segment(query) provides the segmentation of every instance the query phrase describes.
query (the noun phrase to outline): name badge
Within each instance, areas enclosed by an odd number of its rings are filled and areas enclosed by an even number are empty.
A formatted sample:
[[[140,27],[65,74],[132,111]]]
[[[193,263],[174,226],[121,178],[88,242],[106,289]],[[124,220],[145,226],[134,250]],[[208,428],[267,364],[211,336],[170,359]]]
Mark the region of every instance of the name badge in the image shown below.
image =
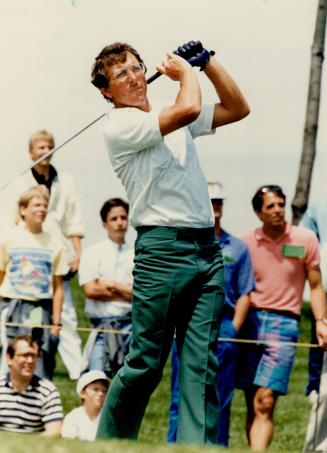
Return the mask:
[[[227,255],[225,255],[223,256],[224,260],[225,265],[226,264],[230,264],[232,265],[236,263],[236,260],[234,258]]]
[[[306,254],[306,250],[305,246],[301,245],[289,244],[283,244],[282,249],[282,256],[287,257],[294,258],[298,258],[300,259],[305,258]]]

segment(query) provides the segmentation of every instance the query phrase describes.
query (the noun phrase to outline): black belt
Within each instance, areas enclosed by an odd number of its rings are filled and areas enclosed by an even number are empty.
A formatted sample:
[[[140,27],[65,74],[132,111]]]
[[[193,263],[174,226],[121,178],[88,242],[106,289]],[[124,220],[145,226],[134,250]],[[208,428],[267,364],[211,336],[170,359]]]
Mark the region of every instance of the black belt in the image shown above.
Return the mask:
[[[180,227],[158,226],[142,226],[136,227],[137,232],[141,237],[145,233],[153,230],[157,230],[158,232],[163,231],[176,232],[176,239],[198,239],[215,240],[215,232],[213,227],[205,228],[198,228]]]

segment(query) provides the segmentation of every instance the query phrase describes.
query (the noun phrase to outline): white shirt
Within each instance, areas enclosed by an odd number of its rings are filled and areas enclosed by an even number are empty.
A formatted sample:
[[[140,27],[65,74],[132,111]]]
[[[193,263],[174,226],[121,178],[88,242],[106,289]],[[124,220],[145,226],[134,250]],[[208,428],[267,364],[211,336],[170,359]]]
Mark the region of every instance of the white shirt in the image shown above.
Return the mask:
[[[97,429],[99,423],[100,417],[100,412],[95,420],[91,420],[87,414],[83,406],[79,407],[74,409],[66,415],[63,422],[61,433],[62,437],[67,438],[77,438],[81,440],[86,440],[91,441],[95,440]]]
[[[108,238],[84,250],[82,254],[79,269],[79,282],[81,286],[96,279],[102,279],[113,280],[125,283],[133,283],[133,278],[132,274],[134,254],[130,246],[126,243],[120,246]],[[131,303],[122,300],[108,301],[109,302],[87,299],[85,309],[88,316],[98,318],[110,316],[123,316],[131,310]]]
[[[206,181],[199,163],[193,138],[203,135],[213,134],[212,124],[214,105],[203,105],[201,113],[195,122],[162,137],[159,126],[159,113],[164,106],[157,103],[151,103],[152,109],[149,113],[136,108],[126,108],[112,109],[108,112],[104,135],[108,153],[114,169],[124,186],[130,203],[130,214],[131,224],[135,227],[146,225],[158,225],[178,227],[200,228],[213,227],[214,219]]]

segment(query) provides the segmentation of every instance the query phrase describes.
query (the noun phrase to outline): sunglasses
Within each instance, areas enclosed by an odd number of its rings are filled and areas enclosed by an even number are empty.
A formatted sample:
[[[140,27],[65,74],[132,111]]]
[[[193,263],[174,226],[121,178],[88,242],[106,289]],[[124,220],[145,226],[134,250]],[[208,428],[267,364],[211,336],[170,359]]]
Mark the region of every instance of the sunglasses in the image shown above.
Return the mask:
[[[278,185],[263,185],[258,188],[256,193],[260,193],[264,194],[272,190],[278,191],[279,192],[283,192],[281,187]]]

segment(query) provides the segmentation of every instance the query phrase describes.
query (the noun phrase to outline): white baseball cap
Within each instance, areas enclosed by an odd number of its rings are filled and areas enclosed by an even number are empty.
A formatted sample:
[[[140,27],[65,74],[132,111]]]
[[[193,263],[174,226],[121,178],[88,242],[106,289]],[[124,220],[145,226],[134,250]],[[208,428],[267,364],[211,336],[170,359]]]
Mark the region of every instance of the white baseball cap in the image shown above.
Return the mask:
[[[211,199],[218,199],[222,200],[224,199],[223,192],[223,187],[221,183],[219,182],[209,182],[207,183],[208,187],[208,190],[210,198]]]
[[[81,392],[87,385],[88,385],[93,382],[99,380],[107,381],[109,383],[108,377],[106,375],[103,371],[97,370],[92,370],[88,372],[87,372],[80,376],[77,383],[76,388],[76,392],[79,397]]]

